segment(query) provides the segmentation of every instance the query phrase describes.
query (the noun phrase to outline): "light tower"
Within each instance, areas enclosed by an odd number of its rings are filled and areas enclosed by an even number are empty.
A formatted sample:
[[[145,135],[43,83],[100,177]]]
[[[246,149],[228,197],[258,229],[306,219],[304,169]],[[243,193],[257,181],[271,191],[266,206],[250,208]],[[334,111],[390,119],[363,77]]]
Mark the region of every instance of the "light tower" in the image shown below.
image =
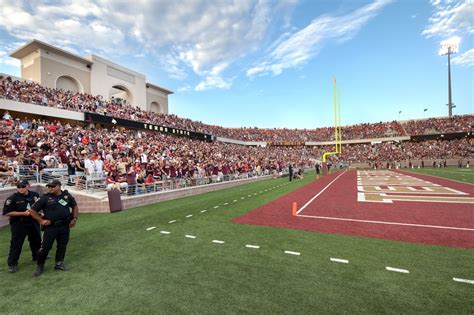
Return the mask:
[[[459,51],[459,46],[460,38],[458,37],[453,37],[449,39],[441,42],[441,46],[439,52],[440,55],[447,55],[448,57],[448,105],[447,103],[449,113],[449,117],[452,117],[452,109],[456,106],[452,103],[451,82],[451,75],[450,58],[451,54],[456,53]]]

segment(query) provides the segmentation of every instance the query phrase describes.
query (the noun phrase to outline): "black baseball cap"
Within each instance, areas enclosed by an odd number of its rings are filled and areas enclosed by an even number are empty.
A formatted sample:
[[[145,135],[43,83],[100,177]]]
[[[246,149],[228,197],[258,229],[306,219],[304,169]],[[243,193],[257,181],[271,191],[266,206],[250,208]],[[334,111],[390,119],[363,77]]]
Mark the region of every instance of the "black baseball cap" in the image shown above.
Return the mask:
[[[61,182],[59,180],[55,179],[51,180],[46,184],[46,187],[53,187],[60,186],[61,184]]]
[[[25,179],[23,180],[21,180],[16,184],[17,188],[25,188],[23,187],[29,186],[29,182]]]

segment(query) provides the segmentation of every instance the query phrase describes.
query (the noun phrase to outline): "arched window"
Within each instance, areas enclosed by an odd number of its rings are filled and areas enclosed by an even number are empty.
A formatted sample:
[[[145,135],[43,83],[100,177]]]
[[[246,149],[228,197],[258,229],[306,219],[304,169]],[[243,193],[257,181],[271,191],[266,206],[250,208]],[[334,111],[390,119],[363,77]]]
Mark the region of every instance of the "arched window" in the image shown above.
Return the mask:
[[[109,99],[119,99],[119,100],[129,104],[134,104],[133,100],[133,96],[131,92],[125,87],[120,85],[113,85],[109,92]]]
[[[164,109],[162,105],[154,101],[150,104],[150,111],[152,112],[161,114],[165,113]]]
[[[77,80],[72,77],[65,75],[58,77],[56,81],[56,88],[58,89],[62,89],[67,91],[78,92],[83,92],[79,82]]]

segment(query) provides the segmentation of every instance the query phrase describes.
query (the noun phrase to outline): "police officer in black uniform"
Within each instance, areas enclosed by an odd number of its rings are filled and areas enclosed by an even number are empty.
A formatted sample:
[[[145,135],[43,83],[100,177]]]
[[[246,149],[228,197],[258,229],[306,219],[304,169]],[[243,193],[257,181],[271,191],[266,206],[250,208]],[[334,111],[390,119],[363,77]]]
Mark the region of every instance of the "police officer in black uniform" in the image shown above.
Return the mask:
[[[293,178],[293,167],[291,163],[289,165],[289,170],[288,168],[289,172],[289,181],[291,182]]]
[[[78,207],[75,199],[67,190],[61,191],[61,182],[58,180],[51,180],[46,186],[50,191],[42,196],[32,207],[31,214],[44,228],[43,242],[37,256],[37,268],[33,274],[36,278],[44,272],[44,265],[48,254],[54,242],[57,241],[57,246],[55,258],[55,270],[66,271],[67,269],[64,264],[64,259],[68,242],[69,241],[70,229],[74,227],[78,218]],[[43,216],[39,216],[39,212],[43,212]]]
[[[30,215],[29,209],[39,198],[39,194],[35,192],[29,191],[29,184],[27,180],[23,180],[17,183],[17,192],[8,197],[5,202],[3,210],[3,215],[9,216],[9,218],[11,229],[11,239],[8,260],[9,272],[14,274],[18,269],[18,263],[25,238],[28,236],[29,245],[32,252],[32,256],[33,260],[37,260],[37,254],[41,244],[40,226]]]

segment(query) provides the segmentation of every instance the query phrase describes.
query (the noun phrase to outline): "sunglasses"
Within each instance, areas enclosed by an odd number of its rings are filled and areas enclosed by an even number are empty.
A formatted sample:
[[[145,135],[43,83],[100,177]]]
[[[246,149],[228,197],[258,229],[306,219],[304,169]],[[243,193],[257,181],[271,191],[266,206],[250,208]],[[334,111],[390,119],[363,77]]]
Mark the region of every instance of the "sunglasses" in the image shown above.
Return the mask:
[[[57,187],[57,185],[46,185],[47,188],[52,188]]]
[[[18,185],[15,187],[20,188],[25,188],[28,186],[22,185]]]

